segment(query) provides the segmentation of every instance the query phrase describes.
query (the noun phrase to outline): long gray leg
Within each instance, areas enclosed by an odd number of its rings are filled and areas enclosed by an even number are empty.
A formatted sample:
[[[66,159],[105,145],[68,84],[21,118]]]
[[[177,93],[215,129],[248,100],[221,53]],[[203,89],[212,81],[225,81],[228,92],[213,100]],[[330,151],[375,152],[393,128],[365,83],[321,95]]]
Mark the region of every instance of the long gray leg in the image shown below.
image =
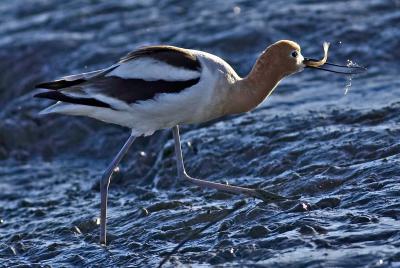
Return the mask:
[[[175,145],[176,163],[178,171],[178,176],[181,178],[201,187],[207,188],[211,188],[235,194],[242,194],[258,198],[263,200],[267,199],[263,195],[264,191],[260,190],[252,189],[236,186],[229,185],[213,182],[197,179],[191,177],[186,173],[182,155],[181,142],[179,135],[179,126],[177,125],[172,128],[173,136],[174,134]]]
[[[108,190],[112,174],[113,174],[114,170],[118,165],[134,141],[136,137],[131,134],[130,136],[116,156],[109,165],[103,174],[100,181],[101,203],[100,227],[100,243],[106,245],[106,226],[107,208]]]

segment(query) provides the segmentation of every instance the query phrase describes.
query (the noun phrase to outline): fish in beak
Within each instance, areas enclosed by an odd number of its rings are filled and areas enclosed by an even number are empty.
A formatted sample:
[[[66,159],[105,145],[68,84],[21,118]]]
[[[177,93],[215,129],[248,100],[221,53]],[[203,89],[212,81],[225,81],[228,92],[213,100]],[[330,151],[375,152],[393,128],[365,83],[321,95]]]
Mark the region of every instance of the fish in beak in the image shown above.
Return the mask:
[[[305,66],[305,68],[309,68],[327,71],[330,72],[349,75],[358,74],[362,73],[366,71],[365,67],[358,66],[344,65],[340,65],[327,62],[329,43],[325,42],[323,46],[324,48],[324,55],[323,59],[319,60],[310,58],[304,58],[303,63]]]

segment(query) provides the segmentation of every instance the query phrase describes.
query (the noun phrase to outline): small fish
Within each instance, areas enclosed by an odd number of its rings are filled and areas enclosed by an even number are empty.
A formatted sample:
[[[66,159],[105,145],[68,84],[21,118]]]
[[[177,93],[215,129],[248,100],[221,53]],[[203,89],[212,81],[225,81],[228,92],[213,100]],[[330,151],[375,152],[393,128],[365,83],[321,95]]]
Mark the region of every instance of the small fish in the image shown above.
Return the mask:
[[[304,62],[306,68],[311,68],[321,70],[337,73],[351,75],[363,73],[367,69],[361,66],[346,64],[348,65],[341,65],[327,62],[328,55],[329,43],[328,42],[324,42],[323,46],[324,52],[324,57],[320,60],[308,58],[305,58],[303,62]]]
[[[324,57],[320,60],[308,59],[310,61],[305,65],[308,67],[313,67],[317,68],[325,64],[327,60],[328,56],[328,51],[330,44],[331,43],[325,42],[323,44],[324,53]]]

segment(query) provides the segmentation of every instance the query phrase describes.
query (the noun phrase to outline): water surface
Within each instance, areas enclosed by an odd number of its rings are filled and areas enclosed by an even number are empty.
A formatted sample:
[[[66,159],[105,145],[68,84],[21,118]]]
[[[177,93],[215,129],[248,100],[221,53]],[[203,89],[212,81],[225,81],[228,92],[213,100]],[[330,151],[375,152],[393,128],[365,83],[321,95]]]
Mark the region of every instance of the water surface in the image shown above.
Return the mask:
[[[244,198],[201,189],[176,180],[172,138],[170,131],[160,131],[152,137],[138,139],[111,183],[109,209],[109,247],[98,246],[99,193],[97,181],[106,165],[122,145],[129,134],[128,130],[89,119],[60,116],[37,117],[38,111],[52,102],[33,99],[35,83],[63,75],[92,70],[110,65],[130,50],[146,44],[169,44],[204,50],[218,55],[227,60],[242,75],[247,74],[261,50],[278,39],[291,39],[300,43],[306,56],[320,57],[323,41],[331,41],[330,60],[344,64],[349,59],[368,68],[368,73],[352,79],[350,91],[345,95],[346,77],[308,70],[285,79],[271,97],[258,109],[250,113],[196,126],[182,127],[183,149],[188,172],[193,176],[220,182],[261,188],[284,195],[301,195],[301,200],[270,204],[247,198],[243,207],[187,243],[165,266],[190,265],[240,267],[385,267],[400,265],[399,139],[400,101],[399,59],[400,55],[400,1],[394,1],[249,1],[71,1],[51,0],[20,1],[3,0],[0,4],[0,265],[6,267],[99,267],[153,267],[192,231],[200,228]]]

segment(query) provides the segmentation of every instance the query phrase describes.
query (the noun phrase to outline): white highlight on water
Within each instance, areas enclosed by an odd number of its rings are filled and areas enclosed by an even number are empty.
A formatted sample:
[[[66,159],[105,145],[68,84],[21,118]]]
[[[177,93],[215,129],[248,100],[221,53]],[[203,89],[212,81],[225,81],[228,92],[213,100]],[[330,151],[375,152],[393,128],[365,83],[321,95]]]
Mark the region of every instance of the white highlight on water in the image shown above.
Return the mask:
[[[233,9],[233,11],[235,15],[239,15],[241,12],[241,8],[239,6],[235,6]]]

